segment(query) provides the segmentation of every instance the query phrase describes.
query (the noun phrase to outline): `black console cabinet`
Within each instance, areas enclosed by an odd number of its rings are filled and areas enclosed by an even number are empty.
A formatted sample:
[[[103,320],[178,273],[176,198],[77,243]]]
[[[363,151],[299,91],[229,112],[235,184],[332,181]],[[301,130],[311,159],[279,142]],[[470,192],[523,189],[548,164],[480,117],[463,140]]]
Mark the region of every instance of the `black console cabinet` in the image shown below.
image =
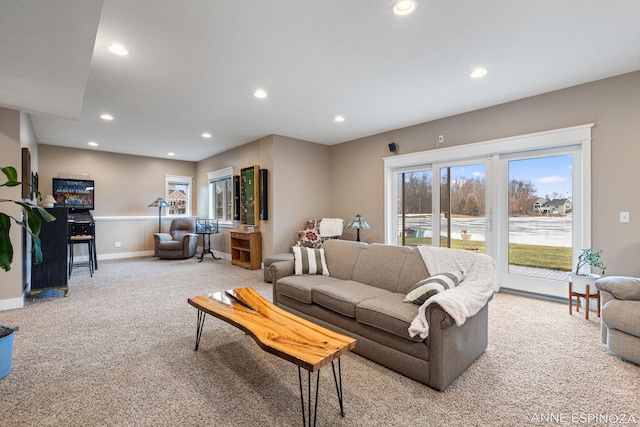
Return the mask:
[[[31,272],[31,286],[30,295],[35,295],[46,289],[53,288],[58,288],[64,291],[66,297],[68,290],[67,255],[68,227],[68,212],[67,208],[49,208],[45,209],[57,219],[55,221],[49,222],[42,220],[42,225],[40,234],[42,253],[43,251],[43,261],[39,264],[32,263]],[[35,255],[31,258],[35,263]]]

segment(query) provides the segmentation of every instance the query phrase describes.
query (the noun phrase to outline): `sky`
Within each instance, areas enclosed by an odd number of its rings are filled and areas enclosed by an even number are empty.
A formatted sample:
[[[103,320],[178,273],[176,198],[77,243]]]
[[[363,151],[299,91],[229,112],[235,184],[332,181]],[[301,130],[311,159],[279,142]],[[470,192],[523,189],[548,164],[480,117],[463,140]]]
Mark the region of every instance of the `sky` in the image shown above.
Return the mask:
[[[572,193],[572,155],[562,155],[549,157],[521,160],[509,161],[509,181],[514,179],[531,182],[537,191],[536,194],[540,197],[544,197],[548,194],[557,193],[562,197],[571,197]],[[453,180],[460,178],[481,177],[485,177],[485,168],[484,164],[478,164],[456,167],[452,167],[451,171]]]
[[[537,195],[541,197],[554,192],[559,193],[561,197],[571,197],[572,193],[572,155],[563,155],[533,159],[509,161],[509,179],[526,180],[530,180],[537,190]]]

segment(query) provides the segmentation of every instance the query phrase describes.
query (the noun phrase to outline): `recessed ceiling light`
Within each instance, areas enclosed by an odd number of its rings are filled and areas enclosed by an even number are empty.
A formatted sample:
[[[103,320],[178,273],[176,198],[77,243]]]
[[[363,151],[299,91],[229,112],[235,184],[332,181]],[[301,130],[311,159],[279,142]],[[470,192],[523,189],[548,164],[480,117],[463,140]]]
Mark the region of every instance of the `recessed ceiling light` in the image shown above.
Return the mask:
[[[129,51],[126,47],[121,44],[117,43],[113,43],[108,46],[108,50],[117,55],[124,56],[128,55]]]
[[[104,120],[108,120],[107,121],[113,120],[114,117],[111,115],[107,113],[104,113],[103,115],[102,113],[100,117]]]
[[[470,77],[475,78],[479,78],[484,76],[487,74],[487,70],[483,68],[476,68],[470,75]]]
[[[98,143],[93,141],[92,141],[88,143],[88,145],[93,146],[98,146]]]
[[[397,15],[407,15],[411,13],[415,10],[417,6],[417,2],[414,0],[395,0],[393,7],[393,12]]]
[[[339,122],[343,122],[345,121],[345,117],[341,115],[337,115],[334,119],[334,121]]]
[[[254,93],[254,96],[257,98],[266,98],[267,96],[267,94],[265,90],[261,89],[257,89]]]
[[[207,132],[203,132],[205,133],[202,133],[202,137],[205,138],[210,138],[212,137],[211,133]]]
[[[167,154],[170,156],[175,156],[175,153],[173,152],[168,152]]]

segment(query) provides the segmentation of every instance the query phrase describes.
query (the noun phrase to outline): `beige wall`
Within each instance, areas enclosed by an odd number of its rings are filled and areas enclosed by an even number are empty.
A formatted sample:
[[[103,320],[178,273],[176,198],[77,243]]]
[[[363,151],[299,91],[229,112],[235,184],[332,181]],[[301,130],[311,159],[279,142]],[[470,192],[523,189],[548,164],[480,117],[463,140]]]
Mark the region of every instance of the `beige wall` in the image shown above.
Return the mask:
[[[307,219],[330,215],[330,180],[328,172],[330,164],[328,146],[321,145],[277,135],[272,135],[198,162],[197,181],[197,189],[199,195],[198,214],[203,217],[208,215],[208,188],[207,173],[232,166],[236,175],[240,174],[240,169],[254,165],[259,165],[261,169],[269,169],[268,196],[268,220],[260,222],[263,258],[277,252],[286,252],[295,240],[295,232],[303,227]],[[232,229],[227,227],[220,235],[212,237],[212,248],[226,254],[230,253],[228,232]],[[233,221],[233,229],[244,229],[238,221]]]
[[[22,306],[23,286],[24,288],[22,255],[23,250],[22,229],[12,222],[10,234],[14,255],[10,271],[0,270],[0,309],[12,308]],[[20,125],[20,112],[0,107],[0,167],[11,166],[15,167],[20,178],[22,169],[21,164]],[[21,200],[21,186],[10,188],[0,186],[0,197],[15,200]],[[0,203],[0,211],[20,220],[21,211],[20,207],[12,203]],[[4,174],[0,174],[0,179],[3,183],[6,178]]]
[[[51,194],[52,178],[57,177],[61,174],[86,174],[95,181],[95,210],[92,212],[96,221],[96,239],[97,251],[100,257],[116,257],[146,254],[153,250],[153,234],[157,232],[158,222],[158,209],[147,206],[159,197],[165,197],[165,175],[196,176],[196,163],[192,162],[109,153],[93,150],[76,149],[47,145],[39,145],[39,166],[40,188],[43,195]],[[163,232],[168,230],[170,219],[165,219],[163,212]],[[121,248],[114,248],[115,241],[121,242]],[[192,196],[197,199],[195,191]]]
[[[637,190],[637,163],[640,157],[640,71],[505,104],[389,132],[331,147],[332,203],[333,215],[342,216],[359,212],[371,223],[372,229],[361,232],[362,241],[382,242],[384,225],[383,198],[383,158],[390,155],[387,144],[394,141],[399,145],[401,154],[435,149],[439,135],[445,135],[445,147],[590,123],[594,123],[592,147],[592,247],[603,249],[608,275],[629,275],[640,276],[640,265],[637,260],[640,249],[640,195]],[[630,223],[619,223],[619,211],[630,212]]]
[[[307,220],[333,216],[331,205],[332,194],[330,190],[333,177],[330,172],[331,164],[330,150],[327,146],[276,135],[274,147],[273,194],[274,207],[271,218],[274,230],[273,253],[289,252],[296,238],[296,232],[304,228]]]

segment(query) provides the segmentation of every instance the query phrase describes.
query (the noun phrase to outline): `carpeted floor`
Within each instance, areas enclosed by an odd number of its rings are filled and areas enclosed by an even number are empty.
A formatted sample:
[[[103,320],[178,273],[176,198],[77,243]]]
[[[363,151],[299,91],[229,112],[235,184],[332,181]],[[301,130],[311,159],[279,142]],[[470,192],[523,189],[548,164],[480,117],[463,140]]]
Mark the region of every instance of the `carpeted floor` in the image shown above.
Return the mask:
[[[60,291],[50,291],[27,302],[25,309],[0,312],[0,323],[20,326],[15,345],[12,374],[0,381],[0,426],[301,426],[297,367],[259,349],[252,338],[226,323],[207,316],[199,352],[195,352],[196,309],[187,304],[187,297],[235,287],[251,286],[271,300],[271,285],[262,282],[262,270],[250,271],[230,265],[230,261],[206,259],[200,264],[194,259],[178,261],[139,258],[101,262],[93,278],[83,269],[75,270],[66,299]],[[341,418],[330,369],[321,376],[318,426],[511,426],[565,424],[604,425],[602,416],[620,423],[623,416],[640,424],[640,367],[610,356],[599,339],[599,318],[585,320],[582,313],[569,316],[567,305],[501,293],[490,302],[489,349],[443,393],[435,391],[352,353],[342,358],[346,418]]]

